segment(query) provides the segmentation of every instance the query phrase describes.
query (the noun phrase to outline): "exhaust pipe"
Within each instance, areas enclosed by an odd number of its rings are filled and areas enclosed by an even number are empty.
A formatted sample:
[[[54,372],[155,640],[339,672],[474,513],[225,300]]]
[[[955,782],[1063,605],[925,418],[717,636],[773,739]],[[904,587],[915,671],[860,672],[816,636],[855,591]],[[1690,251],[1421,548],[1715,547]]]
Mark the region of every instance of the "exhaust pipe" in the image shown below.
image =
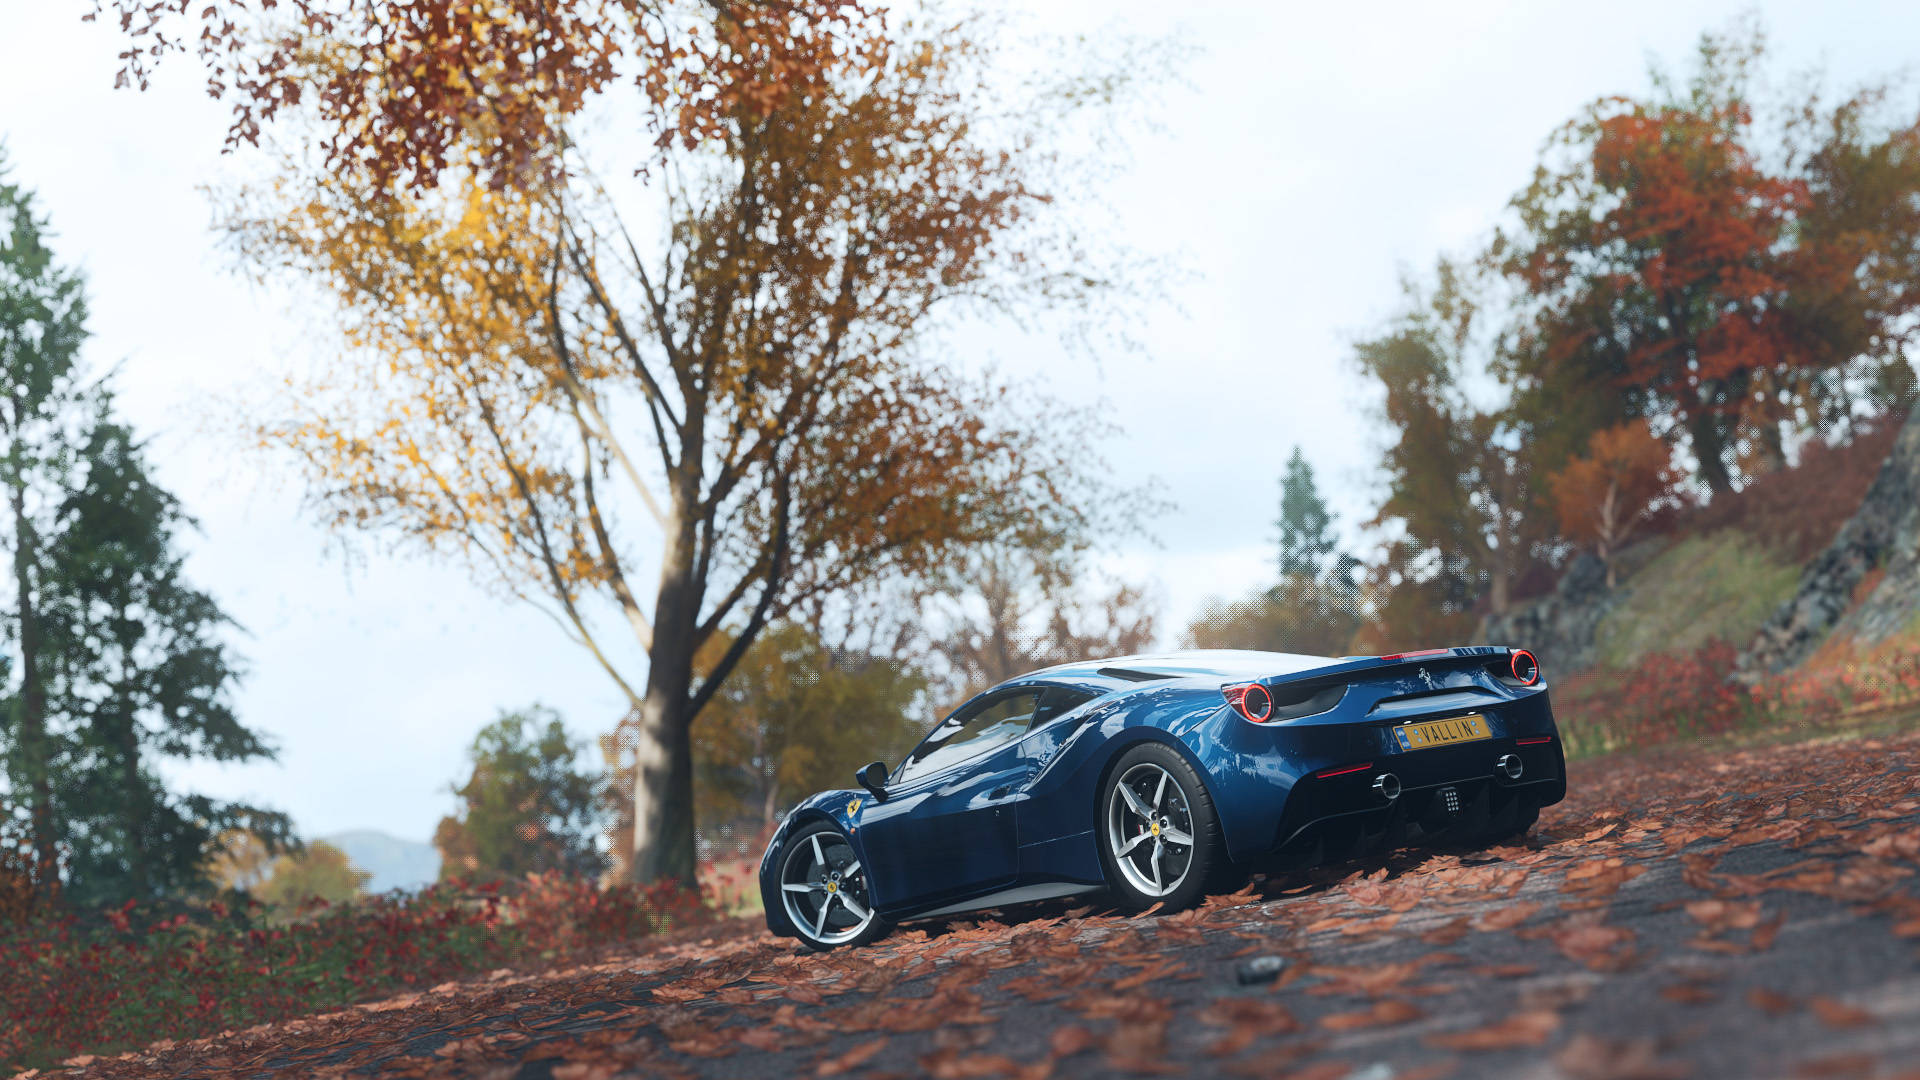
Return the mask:
[[[1395,774],[1389,772],[1380,774],[1374,778],[1372,786],[1374,791],[1390,802],[1397,799],[1402,789],[1401,783]]]
[[[1522,777],[1524,770],[1524,763],[1517,755],[1507,754],[1499,758],[1495,764],[1495,771],[1510,781],[1518,780]]]

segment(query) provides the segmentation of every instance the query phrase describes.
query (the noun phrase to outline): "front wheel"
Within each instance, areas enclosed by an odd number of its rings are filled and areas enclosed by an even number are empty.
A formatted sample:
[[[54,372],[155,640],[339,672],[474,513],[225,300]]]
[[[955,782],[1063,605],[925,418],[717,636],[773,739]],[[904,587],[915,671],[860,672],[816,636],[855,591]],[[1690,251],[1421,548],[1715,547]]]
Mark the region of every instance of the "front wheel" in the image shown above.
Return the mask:
[[[1167,911],[1189,907],[1205,895],[1209,883],[1228,867],[1216,811],[1197,771],[1175,750],[1148,742],[1123,753],[1102,789],[1098,842],[1111,892],[1121,907],[1136,912],[1160,903]]]
[[[870,900],[866,872],[846,836],[830,822],[818,821],[796,830],[786,841],[779,860],[779,887],[783,910],[801,942],[816,950],[865,944],[886,934],[891,926],[876,913]]]

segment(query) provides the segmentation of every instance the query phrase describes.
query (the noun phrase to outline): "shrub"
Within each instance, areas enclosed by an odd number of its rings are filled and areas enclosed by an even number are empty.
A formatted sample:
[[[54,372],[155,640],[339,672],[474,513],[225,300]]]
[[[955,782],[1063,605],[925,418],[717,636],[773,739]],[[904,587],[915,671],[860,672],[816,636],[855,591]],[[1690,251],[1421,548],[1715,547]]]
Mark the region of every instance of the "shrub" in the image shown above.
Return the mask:
[[[1920,649],[1902,648],[1766,678],[1751,687],[1731,680],[1737,650],[1718,639],[1692,651],[1644,656],[1631,670],[1565,680],[1556,690],[1555,704],[1569,756],[1654,746],[1682,739],[1710,737],[1745,730],[1823,729],[1857,713],[1920,706]]]
[[[185,1039],[335,1008],[498,968],[582,957],[604,946],[708,918],[699,894],[662,887],[617,886],[604,891],[583,880],[535,877],[505,892],[496,884],[473,889],[452,881],[413,895],[389,893],[339,907],[319,900],[306,907],[308,917],[283,925],[270,924],[258,902],[236,907],[215,901],[156,920],[130,903],[95,920],[72,915],[0,933],[0,1070],[43,1067],[80,1052],[106,1053],[164,1038]]]

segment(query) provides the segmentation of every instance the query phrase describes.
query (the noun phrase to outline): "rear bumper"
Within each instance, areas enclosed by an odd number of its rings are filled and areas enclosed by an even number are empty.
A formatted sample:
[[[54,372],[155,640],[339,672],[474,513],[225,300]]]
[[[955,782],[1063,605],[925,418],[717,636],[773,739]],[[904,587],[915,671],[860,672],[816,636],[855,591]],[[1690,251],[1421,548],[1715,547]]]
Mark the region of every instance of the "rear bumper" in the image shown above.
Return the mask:
[[[1561,801],[1566,793],[1564,757],[1557,738],[1521,746],[1511,737],[1417,752],[1379,761],[1365,771],[1330,777],[1304,777],[1294,785],[1266,853],[1288,862],[1336,861],[1367,849],[1467,837],[1517,826],[1525,813]],[[1375,788],[1375,779],[1390,772],[1399,784],[1399,796],[1389,799]],[[1502,774],[1497,763],[1510,754],[1520,760],[1523,770],[1517,779]]]

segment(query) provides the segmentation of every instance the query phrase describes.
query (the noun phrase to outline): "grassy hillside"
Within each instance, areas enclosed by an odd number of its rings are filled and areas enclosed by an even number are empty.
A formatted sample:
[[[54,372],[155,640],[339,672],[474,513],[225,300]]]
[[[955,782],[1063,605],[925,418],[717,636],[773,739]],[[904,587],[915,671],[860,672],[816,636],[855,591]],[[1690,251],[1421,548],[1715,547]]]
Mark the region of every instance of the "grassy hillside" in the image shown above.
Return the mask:
[[[1794,593],[1801,565],[1790,556],[1743,531],[1728,528],[1706,534],[1659,540],[1653,553],[1633,572],[1619,601],[1599,623],[1595,637],[1597,659],[1602,670],[1626,670],[1653,652],[1692,652],[1715,640],[1738,643],[1750,640],[1764,620]]]

